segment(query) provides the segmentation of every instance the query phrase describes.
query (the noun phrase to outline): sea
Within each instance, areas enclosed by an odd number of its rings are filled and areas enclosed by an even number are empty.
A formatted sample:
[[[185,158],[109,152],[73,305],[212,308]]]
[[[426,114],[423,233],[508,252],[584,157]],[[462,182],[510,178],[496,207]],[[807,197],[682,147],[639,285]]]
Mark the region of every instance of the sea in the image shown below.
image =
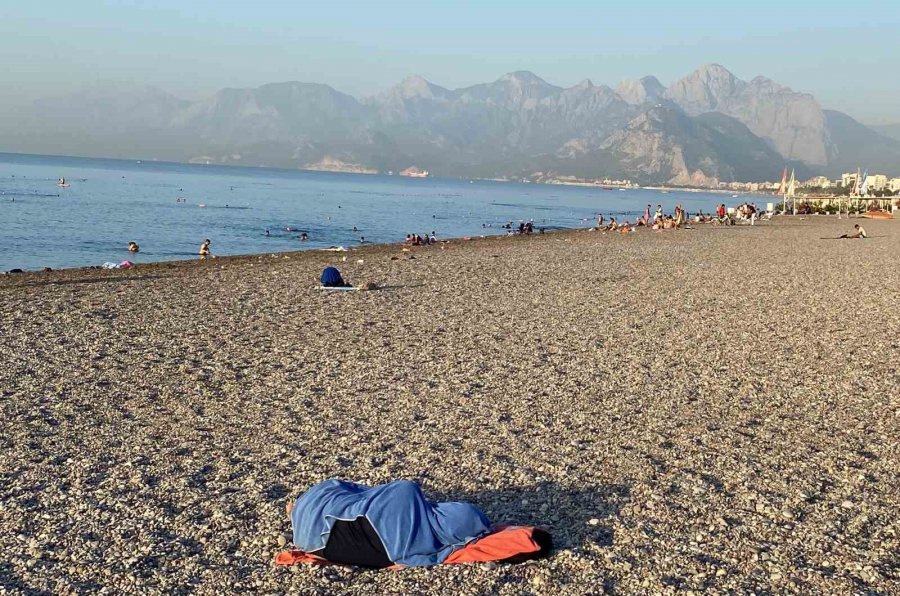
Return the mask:
[[[552,185],[441,178],[408,178],[396,176],[315,172],[281,169],[0,153],[0,271],[93,266],[130,260],[135,263],[196,259],[200,244],[208,237],[214,255],[260,254],[341,246],[351,248],[366,243],[401,243],[408,234],[433,234],[439,239],[505,234],[507,222],[517,228],[520,221],[534,221],[535,231],[592,227],[598,215],[634,220],[649,205],[661,205],[669,213],[678,202],[690,212],[710,211],[728,195],[708,193]],[[137,242],[141,251],[133,255],[127,251],[128,242]],[[65,178],[68,187],[58,186],[58,179]],[[300,233],[308,234],[308,241],[299,240]]]

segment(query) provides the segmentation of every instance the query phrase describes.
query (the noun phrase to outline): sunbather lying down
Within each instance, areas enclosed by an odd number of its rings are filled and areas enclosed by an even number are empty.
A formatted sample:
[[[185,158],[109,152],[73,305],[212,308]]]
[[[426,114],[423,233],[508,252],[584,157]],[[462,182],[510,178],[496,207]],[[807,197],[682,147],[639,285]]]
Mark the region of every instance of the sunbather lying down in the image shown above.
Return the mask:
[[[426,500],[418,484],[408,481],[397,481],[373,488],[340,480],[327,480],[314,486],[286,508],[292,524],[294,549],[277,554],[276,565],[292,565],[302,563],[325,564],[347,564],[370,568],[402,567],[489,561],[519,562],[548,555],[553,546],[551,536],[540,528],[517,526],[493,526],[474,505],[454,502],[434,503]]]

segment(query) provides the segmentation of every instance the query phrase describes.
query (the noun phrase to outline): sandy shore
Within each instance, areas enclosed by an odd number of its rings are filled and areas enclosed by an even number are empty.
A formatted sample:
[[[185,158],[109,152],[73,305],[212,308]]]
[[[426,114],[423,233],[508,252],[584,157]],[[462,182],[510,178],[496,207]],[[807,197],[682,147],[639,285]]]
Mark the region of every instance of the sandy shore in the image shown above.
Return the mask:
[[[814,218],[756,226],[623,235],[582,232],[452,243],[442,248],[373,247],[345,255],[311,253],[143,266],[131,271],[75,270],[0,278],[0,584],[14,591],[221,592],[518,594],[649,593],[887,593],[900,591],[900,373],[900,222],[866,222],[867,241],[822,240],[849,230],[848,221]],[[431,497],[475,501],[494,522],[549,526],[558,548],[551,559],[522,565],[473,565],[377,573],[344,568],[274,568],[270,560],[289,538],[284,499],[329,476],[375,484],[399,478],[417,480]],[[381,291],[327,294],[313,290],[319,271],[334,263],[353,281],[388,285]]]

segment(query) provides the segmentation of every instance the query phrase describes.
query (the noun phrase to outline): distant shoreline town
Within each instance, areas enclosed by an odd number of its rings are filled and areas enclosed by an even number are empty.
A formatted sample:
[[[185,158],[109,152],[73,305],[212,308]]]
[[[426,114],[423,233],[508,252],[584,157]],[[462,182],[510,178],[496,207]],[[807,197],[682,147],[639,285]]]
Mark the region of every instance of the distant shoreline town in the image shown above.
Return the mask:
[[[608,178],[598,179],[580,179],[572,177],[548,178],[541,181],[550,184],[609,187],[614,188],[641,188],[654,190],[692,192],[736,192],[766,195],[780,194],[783,182],[719,182],[713,186],[688,186],[661,184],[657,185],[639,185],[629,180],[616,180]],[[816,176],[798,184],[797,189],[806,191],[797,194],[812,197],[834,197],[850,194],[857,183],[859,173],[844,173],[841,177],[833,180],[825,176]],[[869,196],[874,198],[900,195],[900,177],[890,177],[884,174],[870,174],[862,176],[867,181]]]
[[[523,178],[508,177],[478,178],[471,179],[498,182],[514,182],[602,188],[606,190],[641,188],[651,190],[688,192],[741,193],[768,195],[777,195],[783,187],[783,182],[745,182],[739,181],[721,182],[708,186],[690,186],[666,184],[639,184],[629,179],[605,178],[581,178],[573,176],[556,176],[539,172]],[[856,184],[860,173],[845,173],[839,178],[833,179],[819,175],[797,184],[798,195],[813,198],[825,198],[849,195]],[[868,186],[869,197],[876,198],[900,195],[900,176],[890,177],[884,174],[869,174],[864,176]],[[349,164],[334,160],[325,160],[315,164],[308,164],[301,170],[380,175],[395,175],[393,171],[384,172],[357,164]],[[431,177],[429,171],[413,166],[395,174],[404,177],[422,178]]]

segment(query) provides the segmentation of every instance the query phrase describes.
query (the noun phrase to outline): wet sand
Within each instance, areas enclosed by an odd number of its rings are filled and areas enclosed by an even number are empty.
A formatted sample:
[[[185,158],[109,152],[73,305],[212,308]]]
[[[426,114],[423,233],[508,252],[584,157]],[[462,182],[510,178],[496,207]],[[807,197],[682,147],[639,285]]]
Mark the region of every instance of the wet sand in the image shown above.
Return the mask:
[[[437,247],[376,246],[345,253],[309,253],[149,265],[126,271],[79,270],[0,276],[0,586],[16,591],[221,592],[518,594],[653,593],[887,593],[900,591],[900,435],[900,222],[862,220],[873,238],[863,241],[824,240],[848,231],[854,222],[815,217],[761,225],[631,234],[578,232],[453,242]],[[548,526],[558,547],[550,559],[520,565],[474,565],[376,572],[345,568],[273,568],[271,560],[291,536],[283,502],[330,476],[373,484],[400,478],[417,480],[433,498],[474,501],[495,522]],[[387,285],[380,291],[325,293],[313,290],[322,267],[335,263],[352,282]]]

